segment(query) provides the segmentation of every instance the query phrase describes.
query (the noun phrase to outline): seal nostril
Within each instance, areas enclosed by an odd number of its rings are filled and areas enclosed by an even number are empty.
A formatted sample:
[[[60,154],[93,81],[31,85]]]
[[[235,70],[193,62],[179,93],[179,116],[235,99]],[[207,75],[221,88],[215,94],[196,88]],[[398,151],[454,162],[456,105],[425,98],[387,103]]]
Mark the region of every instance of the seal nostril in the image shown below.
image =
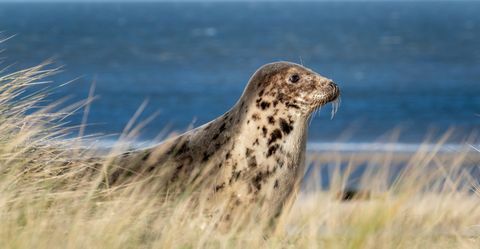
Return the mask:
[[[335,89],[336,88],[336,84],[332,81],[329,81],[327,84],[328,87],[332,89]]]

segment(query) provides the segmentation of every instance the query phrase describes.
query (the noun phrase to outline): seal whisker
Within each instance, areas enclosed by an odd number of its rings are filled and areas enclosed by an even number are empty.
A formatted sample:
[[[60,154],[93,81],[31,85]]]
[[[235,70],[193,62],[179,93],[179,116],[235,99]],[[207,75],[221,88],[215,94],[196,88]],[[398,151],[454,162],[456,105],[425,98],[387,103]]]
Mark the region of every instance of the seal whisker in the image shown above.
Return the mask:
[[[317,107],[316,107],[313,111],[311,115],[311,118],[309,120],[309,124],[310,126],[311,122],[317,115],[321,109],[321,106]]]
[[[319,108],[316,108],[315,113],[315,118],[320,111],[321,111],[321,107],[317,107]]]
[[[312,120],[315,118],[316,114],[316,110],[314,110],[311,116],[312,117],[309,121],[309,125],[311,125]]]
[[[336,98],[332,103],[331,119],[333,119],[337,112],[340,105],[341,101],[340,97]]]

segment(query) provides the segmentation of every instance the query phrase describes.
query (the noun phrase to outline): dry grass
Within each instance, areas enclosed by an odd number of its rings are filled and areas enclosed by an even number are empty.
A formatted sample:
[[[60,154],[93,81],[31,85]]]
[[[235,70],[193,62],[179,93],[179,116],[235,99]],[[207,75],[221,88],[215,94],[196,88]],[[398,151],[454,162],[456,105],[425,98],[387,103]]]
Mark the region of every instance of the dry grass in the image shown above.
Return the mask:
[[[471,174],[474,167],[479,165],[478,155],[465,152],[457,152],[446,155],[435,150],[421,150],[413,154],[399,156],[394,153],[383,153],[364,155],[332,152],[310,156],[310,164],[316,169],[290,213],[285,213],[281,221],[285,224],[276,234],[268,235],[262,231],[269,221],[254,219],[250,216],[242,217],[245,222],[241,228],[234,228],[228,232],[217,232],[214,226],[215,217],[207,219],[202,214],[202,203],[193,204],[188,195],[174,198],[158,194],[141,181],[122,188],[101,186],[110,169],[112,163],[89,160],[96,151],[80,149],[81,139],[63,139],[76,129],[62,129],[63,118],[86,103],[84,102],[62,109],[60,103],[39,108],[47,91],[41,91],[25,97],[25,89],[40,82],[43,78],[55,72],[40,66],[0,77],[0,248],[266,248],[480,248],[480,200],[477,181]],[[361,198],[350,201],[339,201],[339,195],[348,185],[353,172],[363,165],[368,165],[357,186],[368,193]],[[315,177],[329,174],[329,188],[322,188],[311,182],[321,182]],[[445,142],[447,135],[436,143],[440,146]]]

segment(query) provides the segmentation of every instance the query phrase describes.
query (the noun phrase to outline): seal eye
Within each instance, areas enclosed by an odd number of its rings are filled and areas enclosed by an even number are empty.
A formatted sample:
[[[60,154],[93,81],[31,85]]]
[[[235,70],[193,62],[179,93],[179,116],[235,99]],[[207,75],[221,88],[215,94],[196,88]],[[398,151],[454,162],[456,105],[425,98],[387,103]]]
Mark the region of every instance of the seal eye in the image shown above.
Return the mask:
[[[293,83],[297,83],[300,79],[300,76],[298,74],[294,74],[290,76],[289,81]]]

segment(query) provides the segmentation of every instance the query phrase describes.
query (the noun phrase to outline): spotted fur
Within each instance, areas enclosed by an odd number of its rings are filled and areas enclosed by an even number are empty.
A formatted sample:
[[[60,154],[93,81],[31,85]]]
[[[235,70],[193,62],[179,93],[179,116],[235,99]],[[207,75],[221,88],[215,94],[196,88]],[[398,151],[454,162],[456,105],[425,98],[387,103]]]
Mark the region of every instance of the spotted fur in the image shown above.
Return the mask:
[[[284,208],[289,206],[298,189],[300,181],[303,175],[307,128],[307,121],[311,113],[319,107],[337,98],[339,94],[338,88],[333,82],[302,66],[286,62],[279,62],[264,65],[252,76],[242,96],[235,106],[223,115],[205,125],[167,141],[155,147],[124,156],[121,161],[129,163],[128,168],[141,174],[149,169],[147,174],[152,174],[157,171],[167,185],[182,188],[188,187],[193,181],[202,182],[211,190],[211,195],[223,196],[233,198],[235,203],[234,207],[241,207],[259,200],[264,200],[263,208],[265,213],[274,216]],[[300,80],[295,83],[289,82],[290,76],[294,74],[300,75]],[[136,159],[140,153],[142,161],[139,165]],[[227,218],[236,211],[233,207]]]

